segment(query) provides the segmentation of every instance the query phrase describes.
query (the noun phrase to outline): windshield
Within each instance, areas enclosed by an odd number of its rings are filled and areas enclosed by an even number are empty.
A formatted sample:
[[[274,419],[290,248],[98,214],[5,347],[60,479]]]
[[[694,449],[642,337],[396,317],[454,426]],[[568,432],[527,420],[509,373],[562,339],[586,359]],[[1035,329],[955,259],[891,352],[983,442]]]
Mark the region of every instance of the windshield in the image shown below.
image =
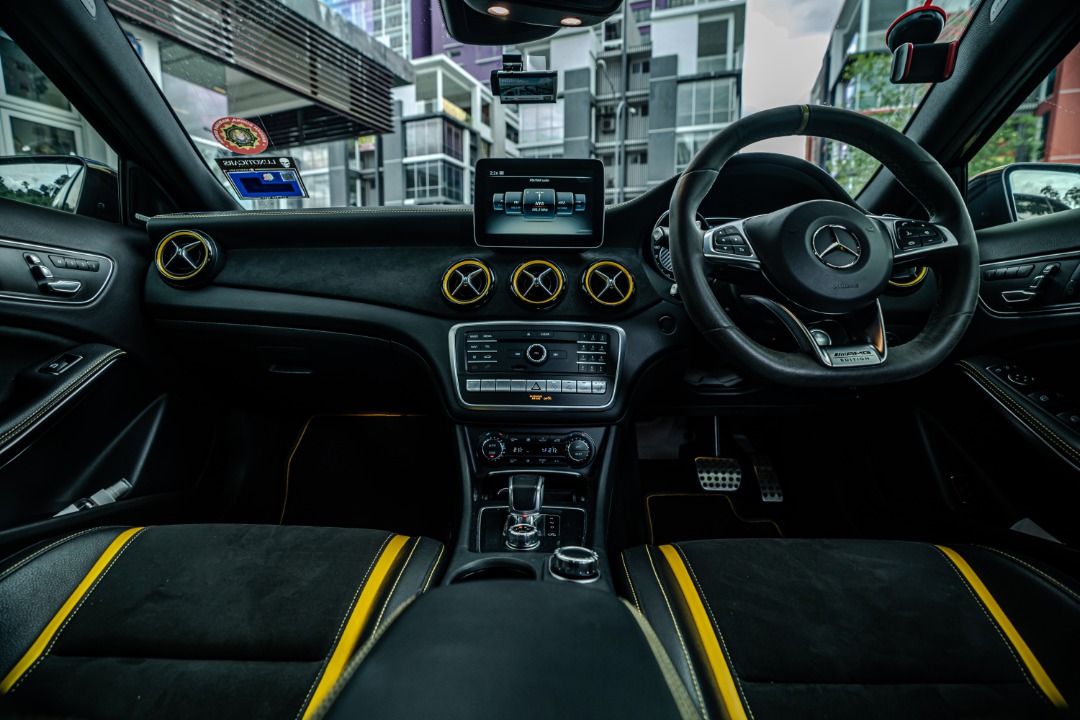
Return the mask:
[[[605,165],[605,201],[609,204],[630,200],[681,171],[704,143],[737,118],[773,106],[810,102],[848,107],[903,129],[930,87],[888,83],[891,59],[884,42],[885,29],[902,13],[924,2],[912,0],[630,0],[622,12],[596,26],[566,28],[547,39],[515,46],[469,46],[453,41],[444,30],[438,0],[268,0],[258,3],[225,0],[212,8],[189,0],[111,0],[110,4],[138,54],[213,172],[249,208],[472,204],[475,162],[482,158],[597,158]],[[796,155],[824,168],[856,195],[877,169],[876,161],[842,144],[786,137],[750,148]],[[557,72],[556,102],[505,103],[491,91],[491,75],[513,54],[524,56],[524,70]],[[950,15],[943,40],[961,37],[978,1],[946,0],[939,3]],[[515,87],[502,99],[527,96],[536,89]]]

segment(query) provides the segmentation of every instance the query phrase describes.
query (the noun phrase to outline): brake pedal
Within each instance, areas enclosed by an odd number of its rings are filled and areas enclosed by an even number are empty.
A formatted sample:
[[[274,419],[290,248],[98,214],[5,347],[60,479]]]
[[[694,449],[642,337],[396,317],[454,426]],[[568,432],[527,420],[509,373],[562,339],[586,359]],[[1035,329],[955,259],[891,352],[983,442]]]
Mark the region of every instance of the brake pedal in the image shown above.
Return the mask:
[[[738,460],[731,458],[707,457],[696,457],[695,464],[697,477],[702,490],[713,492],[735,492],[740,488],[742,481],[742,470]]]
[[[766,455],[754,452],[751,456],[751,462],[759,487],[762,501],[766,503],[783,503],[783,492],[779,478],[771,461]]]

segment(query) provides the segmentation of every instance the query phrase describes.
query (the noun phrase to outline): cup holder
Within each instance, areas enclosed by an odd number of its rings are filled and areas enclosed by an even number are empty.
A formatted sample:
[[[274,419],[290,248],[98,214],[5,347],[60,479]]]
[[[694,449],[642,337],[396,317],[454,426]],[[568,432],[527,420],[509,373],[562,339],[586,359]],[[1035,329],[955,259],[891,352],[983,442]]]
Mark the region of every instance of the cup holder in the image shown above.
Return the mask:
[[[537,580],[537,574],[536,569],[526,562],[502,558],[494,558],[490,559],[483,559],[469,564],[457,571],[451,580],[451,584],[484,580]]]

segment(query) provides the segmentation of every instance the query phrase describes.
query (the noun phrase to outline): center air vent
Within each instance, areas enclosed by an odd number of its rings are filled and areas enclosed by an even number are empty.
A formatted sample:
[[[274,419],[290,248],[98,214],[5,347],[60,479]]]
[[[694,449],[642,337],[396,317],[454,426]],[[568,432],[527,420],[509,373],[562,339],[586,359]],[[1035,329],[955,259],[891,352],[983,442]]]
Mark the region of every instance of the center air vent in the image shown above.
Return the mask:
[[[614,308],[619,307],[628,302],[634,293],[635,287],[633,276],[627,268],[618,262],[607,260],[603,260],[592,264],[586,270],[582,278],[582,287],[587,296],[595,303],[607,308]]]
[[[155,264],[160,274],[167,283],[179,287],[194,287],[209,282],[218,257],[217,249],[213,240],[203,233],[192,230],[179,230],[168,235],[158,244],[155,255]]]
[[[486,301],[495,282],[495,276],[488,266],[476,259],[466,259],[453,264],[444,273],[442,279],[442,295],[450,303],[463,309],[479,307]]]
[[[517,300],[528,307],[542,309],[553,306],[561,299],[565,286],[563,273],[554,263],[544,260],[533,260],[520,265],[514,272],[511,282],[511,292]]]

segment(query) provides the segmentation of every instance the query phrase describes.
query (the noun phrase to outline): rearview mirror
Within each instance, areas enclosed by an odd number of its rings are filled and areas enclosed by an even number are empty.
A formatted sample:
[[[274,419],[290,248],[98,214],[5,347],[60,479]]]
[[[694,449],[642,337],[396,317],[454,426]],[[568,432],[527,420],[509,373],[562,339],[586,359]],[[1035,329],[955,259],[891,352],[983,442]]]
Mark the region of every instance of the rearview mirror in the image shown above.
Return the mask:
[[[45,155],[0,156],[0,197],[113,222],[119,222],[119,184],[116,172],[106,165],[74,156]]]

